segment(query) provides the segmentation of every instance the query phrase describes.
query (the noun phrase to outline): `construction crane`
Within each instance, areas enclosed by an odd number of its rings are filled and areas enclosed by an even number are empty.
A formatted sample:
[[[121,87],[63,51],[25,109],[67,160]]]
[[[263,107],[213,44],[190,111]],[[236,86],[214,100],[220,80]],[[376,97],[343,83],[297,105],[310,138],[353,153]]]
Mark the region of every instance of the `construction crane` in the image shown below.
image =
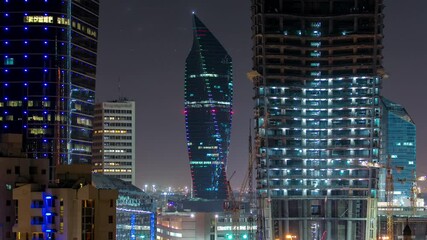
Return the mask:
[[[419,190],[418,189],[418,182],[422,182],[427,180],[426,176],[416,177],[416,171],[414,170],[411,171],[412,178],[408,179],[407,178],[399,179],[398,180],[401,184],[408,182],[408,180],[411,184],[412,182],[410,200],[410,204],[412,211],[412,216],[414,216],[416,215],[417,207],[417,202]]]
[[[234,196],[230,181],[236,172],[235,170],[227,182],[227,186],[229,195],[224,207],[224,211],[231,213],[232,221],[232,232],[233,239],[240,239],[240,226],[239,226],[241,211],[245,206],[244,202],[245,195],[249,196],[247,200],[249,208],[248,224],[249,222],[248,231],[248,235],[243,235],[243,239],[255,239],[253,230],[255,217],[252,211],[255,206],[253,184],[253,172],[254,166],[253,162],[252,145],[251,122],[249,125],[249,145],[248,168],[238,193],[237,198]]]
[[[386,165],[375,163],[366,165],[366,166],[377,168],[381,168],[386,170],[385,200],[386,202],[386,216],[387,220],[386,229],[386,235],[380,237],[380,239],[394,239],[394,206],[395,208],[394,199],[394,188],[393,169],[398,173],[405,168],[401,166],[392,166],[390,155],[387,159]],[[416,216],[417,202],[417,197],[418,191],[417,182],[422,182],[427,180],[427,176],[416,177],[416,172],[412,169],[412,178],[409,179],[405,178],[401,179],[397,179],[400,183],[404,183],[408,181],[412,182],[410,201],[410,206],[412,210],[412,216]]]
[[[227,182],[228,195],[228,199],[227,200],[224,204],[224,211],[231,214],[232,230],[232,237],[229,239],[239,239],[239,235],[238,232],[239,226],[238,224],[240,216],[240,201],[235,199],[234,193],[231,186],[231,180],[236,172],[235,170],[230,177]]]
[[[394,240],[394,235],[393,214],[393,208],[394,188],[392,171],[391,160],[390,156],[388,156],[387,159],[385,166],[383,164],[375,163],[368,163],[367,165],[368,167],[385,169],[386,171],[385,193],[386,209],[386,234],[385,236],[381,236],[380,239],[385,239]]]
[[[392,173],[391,160],[390,155],[387,159],[386,168],[386,192],[387,210],[386,209],[387,217],[387,226],[386,224],[387,230],[387,235],[388,239],[393,240],[394,240],[394,234],[393,213],[393,204],[394,192],[393,177]]]
[[[251,119],[249,122],[248,155],[248,168],[240,189],[238,197],[238,201],[243,204],[245,195],[248,195],[247,201],[248,205],[241,205],[249,207],[249,214],[248,218],[249,228],[249,239],[255,239],[253,230],[255,217],[252,210],[255,209],[256,204],[255,202],[253,184],[253,176],[254,164],[252,144],[252,138]]]
[[[249,239],[255,239],[254,232],[254,226],[255,216],[253,213],[253,209],[255,209],[256,205],[253,186],[253,179],[254,161],[253,157],[252,140],[252,131],[251,118],[249,121],[249,139],[248,164],[248,176],[247,180],[248,184],[249,208],[250,213],[248,221],[249,223]]]

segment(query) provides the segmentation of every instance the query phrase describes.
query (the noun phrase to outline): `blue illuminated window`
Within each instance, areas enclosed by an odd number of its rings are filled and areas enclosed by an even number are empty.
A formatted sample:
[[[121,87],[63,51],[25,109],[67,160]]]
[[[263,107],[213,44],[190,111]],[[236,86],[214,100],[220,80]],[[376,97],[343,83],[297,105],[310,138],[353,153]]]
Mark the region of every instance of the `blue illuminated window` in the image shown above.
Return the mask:
[[[5,58],[4,63],[4,65],[14,65],[14,58]]]

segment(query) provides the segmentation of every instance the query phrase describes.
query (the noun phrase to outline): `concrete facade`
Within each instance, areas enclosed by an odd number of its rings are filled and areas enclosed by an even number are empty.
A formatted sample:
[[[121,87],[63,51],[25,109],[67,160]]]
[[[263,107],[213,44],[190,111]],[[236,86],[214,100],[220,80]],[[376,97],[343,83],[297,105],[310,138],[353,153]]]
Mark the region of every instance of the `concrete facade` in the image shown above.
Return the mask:
[[[122,99],[115,101],[98,103],[95,108],[95,113],[93,145],[93,161],[94,171],[129,182],[135,185],[135,132],[135,102]]]
[[[117,190],[105,189],[99,189],[91,185],[91,166],[79,165],[72,166],[59,166],[57,170],[58,178],[57,183],[47,187],[41,184],[27,184],[13,190],[13,198],[17,203],[17,215],[16,222],[13,228],[15,239],[44,239],[83,240],[87,239],[96,240],[116,240],[116,201],[118,197]]]
[[[0,239],[8,240],[13,238],[12,228],[15,223],[15,201],[13,201],[12,193],[13,189],[28,183],[36,182],[46,186],[48,183],[48,175],[49,163],[48,159],[29,159],[21,152],[22,142],[22,137],[18,134],[5,134],[0,136],[0,186],[0,213]]]

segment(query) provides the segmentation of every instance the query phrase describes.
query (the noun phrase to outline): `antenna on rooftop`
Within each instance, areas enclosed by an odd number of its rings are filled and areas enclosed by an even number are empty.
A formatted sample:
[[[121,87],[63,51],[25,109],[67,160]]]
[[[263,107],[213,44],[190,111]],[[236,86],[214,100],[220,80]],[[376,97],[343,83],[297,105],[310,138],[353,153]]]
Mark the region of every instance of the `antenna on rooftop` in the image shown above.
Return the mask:
[[[117,81],[118,87],[118,96],[119,94],[118,99],[119,101],[123,100],[122,92],[121,91],[121,80],[119,75],[118,79],[118,83]]]

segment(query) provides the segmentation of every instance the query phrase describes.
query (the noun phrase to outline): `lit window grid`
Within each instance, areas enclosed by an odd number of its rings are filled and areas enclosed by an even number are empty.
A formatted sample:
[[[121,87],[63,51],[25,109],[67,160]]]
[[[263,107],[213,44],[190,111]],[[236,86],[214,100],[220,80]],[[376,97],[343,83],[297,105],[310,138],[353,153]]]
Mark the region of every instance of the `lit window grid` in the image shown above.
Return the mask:
[[[135,168],[135,129],[134,104],[129,102],[107,102],[97,104],[95,111],[96,115],[94,121],[94,136],[93,161],[95,171],[119,178],[125,181],[134,181],[135,175],[135,170],[131,170]],[[119,163],[121,164],[110,164],[111,162]]]
[[[269,116],[270,121],[275,118],[284,119],[299,119],[301,123],[299,126],[288,126],[284,125],[279,127],[269,126],[270,136],[266,137],[263,127],[260,123],[259,135],[262,142],[269,138],[268,154],[264,154],[265,146],[260,148],[260,155],[268,156],[270,163],[269,171],[261,175],[258,184],[261,190],[269,185],[273,196],[286,196],[288,190],[300,189],[302,195],[315,193],[313,192],[325,189],[329,195],[331,190],[351,187],[353,191],[358,190],[366,191],[371,189],[371,179],[369,171],[363,163],[377,161],[379,152],[370,153],[371,143],[379,143],[378,137],[364,136],[358,136],[353,132],[359,130],[379,131],[379,124],[371,122],[370,126],[361,126],[355,123],[355,119],[371,120],[379,106],[373,104],[378,96],[374,94],[368,94],[351,99],[353,104],[336,106],[330,104],[334,97],[329,94],[327,98],[315,97],[308,97],[305,93],[298,96],[287,96],[285,92],[268,96],[269,100],[278,99],[299,99],[302,103],[310,99],[329,101],[329,105],[314,108],[304,105],[269,105],[269,109],[300,111],[298,115],[288,116],[285,111],[281,116]],[[288,137],[288,139],[299,139],[303,143],[301,147],[288,146],[284,143],[280,146],[275,145],[271,140],[284,139],[283,134],[276,134],[284,129],[293,130],[299,130],[303,133],[309,131],[325,132],[325,137],[308,137],[303,134]],[[369,144],[357,145],[353,143],[349,146],[342,146],[344,152],[338,156],[331,157],[326,148],[328,146],[339,149],[335,146],[331,146],[331,142],[335,139],[340,139],[344,137],[351,141],[358,140],[367,140]],[[306,127],[303,122],[315,118],[325,120],[329,125],[322,127]],[[341,126],[334,128],[331,124],[331,120],[344,118],[351,119],[352,123],[347,126]],[[307,141],[317,140],[320,142],[327,139],[327,146],[322,146],[315,147],[303,146]],[[311,109],[320,110],[324,109],[326,114],[320,117],[312,116],[306,116],[306,111]],[[330,116],[335,110],[339,111],[344,109],[351,109],[350,116]],[[351,131],[354,135],[332,136],[332,131],[338,130],[337,134],[345,129]],[[364,109],[372,113],[365,116],[355,116],[353,112],[359,109]],[[303,164],[299,166],[287,166],[287,161],[291,163],[292,159],[301,159]],[[364,99],[371,99],[371,104],[354,104],[356,99]],[[332,86],[321,90],[329,93],[336,89],[332,81]],[[259,161],[264,168],[267,161],[266,157],[259,157]],[[355,87],[351,93],[357,93],[359,89],[366,89],[366,87],[360,88]],[[309,151],[316,152],[318,156],[309,156]],[[374,93],[376,86],[370,86],[371,92]],[[264,108],[264,104],[259,104],[258,109]],[[302,88],[301,92],[306,93],[308,89]],[[263,122],[262,116],[257,120]],[[258,101],[263,97],[259,94]],[[266,180],[271,179],[268,185]],[[342,94],[337,99],[343,98]],[[357,176],[361,173],[363,177]],[[291,150],[295,153],[290,154]],[[353,81],[357,81],[356,77]]]

